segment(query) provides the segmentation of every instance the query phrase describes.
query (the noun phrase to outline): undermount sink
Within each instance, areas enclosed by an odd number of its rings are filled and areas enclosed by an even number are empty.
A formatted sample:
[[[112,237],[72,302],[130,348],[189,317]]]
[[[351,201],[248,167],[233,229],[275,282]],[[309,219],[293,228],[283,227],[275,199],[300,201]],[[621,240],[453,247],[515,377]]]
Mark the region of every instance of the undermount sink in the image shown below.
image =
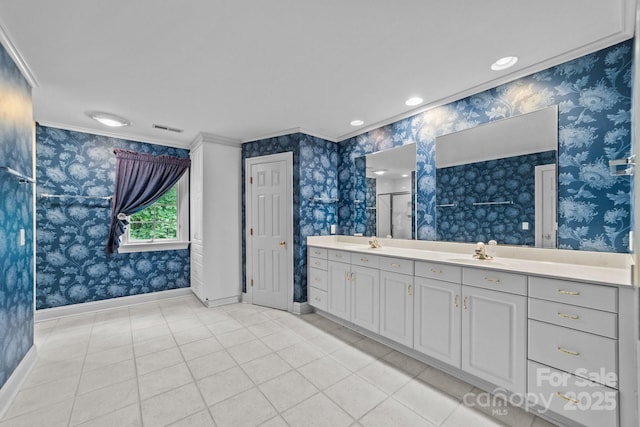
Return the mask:
[[[486,266],[495,265],[508,265],[505,263],[501,262],[494,259],[480,259],[474,258],[468,257],[470,258],[463,258],[447,259],[446,261],[454,262],[465,263],[480,265],[488,265]]]
[[[344,249],[349,250],[377,250],[382,249],[382,247],[374,248],[367,244],[360,244],[356,245],[348,245],[344,246]]]

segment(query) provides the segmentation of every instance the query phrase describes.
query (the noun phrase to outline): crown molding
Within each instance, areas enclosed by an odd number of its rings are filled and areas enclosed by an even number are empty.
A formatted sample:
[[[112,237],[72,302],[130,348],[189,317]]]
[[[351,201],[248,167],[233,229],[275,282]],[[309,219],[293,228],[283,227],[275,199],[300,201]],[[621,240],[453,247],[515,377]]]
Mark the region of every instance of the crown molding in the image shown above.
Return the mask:
[[[152,138],[142,140],[139,136],[131,135],[124,133],[118,133],[106,131],[99,131],[92,128],[87,128],[47,121],[35,120],[42,126],[51,127],[66,130],[114,138],[151,144],[166,146],[174,148],[189,149],[189,144],[167,140]]]
[[[14,45],[9,36],[7,31],[1,21],[0,24],[0,43],[8,53],[23,76],[31,87],[32,89],[40,86],[34,74],[26,61],[15,45]]]
[[[200,132],[197,136],[188,146],[192,149],[204,143],[210,143],[235,147],[240,148],[242,142],[239,140],[205,132]]]
[[[345,134],[337,138],[338,143],[346,140],[407,118],[412,117],[430,110],[462,99],[539,72],[611,46],[634,37],[634,23],[630,28],[626,19],[621,19],[620,31],[586,45],[573,49],[562,54],[528,66],[503,76],[472,87],[467,89],[391,117],[371,124],[356,131]],[[635,2],[629,1],[624,5],[632,3],[635,12]]]
[[[330,137],[301,127],[295,127],[297,128],[292,128],[274,132],[259,137],[255,137],[243,140],[242,141],[243,145],[245,143],[254,142],[265,139],[273,138],[288,135],[298,133],[302,133],[311,136],[326,140],[334,143],[340,141],[334,137]]]

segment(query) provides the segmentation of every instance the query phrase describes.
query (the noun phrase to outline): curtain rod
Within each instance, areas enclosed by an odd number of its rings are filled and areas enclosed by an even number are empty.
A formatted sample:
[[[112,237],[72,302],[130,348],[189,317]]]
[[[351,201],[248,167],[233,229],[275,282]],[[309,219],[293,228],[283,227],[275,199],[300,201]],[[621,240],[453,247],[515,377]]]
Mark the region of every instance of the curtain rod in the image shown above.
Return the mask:
[[[113,196],[89,196],[67,195],[60,195],[48,194],[44,193],[39,196],[42,198],[67,198],[86,199],[90,199],[111,200]]]

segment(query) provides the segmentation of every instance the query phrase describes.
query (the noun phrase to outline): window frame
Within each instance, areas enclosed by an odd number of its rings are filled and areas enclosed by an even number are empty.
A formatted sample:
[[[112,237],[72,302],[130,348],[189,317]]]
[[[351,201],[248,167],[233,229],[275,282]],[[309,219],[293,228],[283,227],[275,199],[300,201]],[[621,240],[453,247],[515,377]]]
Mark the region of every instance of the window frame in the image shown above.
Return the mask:
[[[177,208],[177,239],[163,239],[148,241],[130,241],[130,226],[127,226],[125,233],[121,237],[121,241],[118,249],[118,253],[131,253],[155,251],[162,251],[187,249],[190,243],[189,238],[189,171],[188,169],[176,184]],[[129,222],[130,217],[126,218]]]

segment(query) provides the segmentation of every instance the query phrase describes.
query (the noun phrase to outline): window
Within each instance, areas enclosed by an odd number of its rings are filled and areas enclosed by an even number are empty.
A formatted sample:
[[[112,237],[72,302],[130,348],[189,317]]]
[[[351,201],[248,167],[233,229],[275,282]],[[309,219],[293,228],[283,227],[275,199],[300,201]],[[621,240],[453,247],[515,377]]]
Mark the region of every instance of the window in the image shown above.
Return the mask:
[[[189,214],[188,203],[188,173],[185,174],[178,183],[152,205],[128,217],[129,224],[125,233],[121,238],[121,242],[118,252],[123,253],[150,251],[184,249],[188,247]]]

